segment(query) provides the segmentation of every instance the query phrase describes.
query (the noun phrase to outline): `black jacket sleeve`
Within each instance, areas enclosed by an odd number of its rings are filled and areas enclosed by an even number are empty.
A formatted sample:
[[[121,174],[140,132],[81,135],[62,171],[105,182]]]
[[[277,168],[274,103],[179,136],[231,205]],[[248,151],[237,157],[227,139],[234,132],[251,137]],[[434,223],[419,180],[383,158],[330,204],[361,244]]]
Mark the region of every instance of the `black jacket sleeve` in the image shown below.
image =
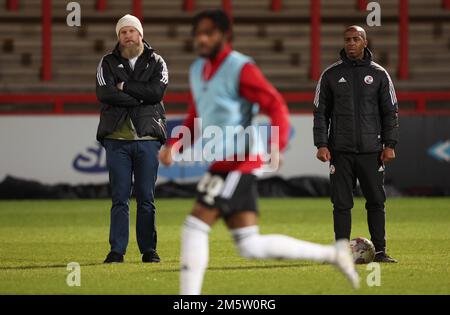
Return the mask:
[[[316,92],[314,100],[315,109],[314,110],[314,123],[313,127],[314,139],[314,145],[318,148],[323,147],[328,145],[328,133],[333,103],[332,91],[329,85],[326,73],[323,73],[320,78],[316,88]]]
[[[96,91],[97,99],[101,102],[110,106],[127,107],[131,107],[138,106],[142,105],[137,99],[124,92],[120,90],[116,87],[116,83],[113,75],[108,63],[103,57],[97,69]]]
[[[168,84],[168,70],[165,62],[162,57],[154,53],[154,57],[156,61],[156,64],[150,80],[146,82],[141,81],[131,80],[125,82],[123,87],[123,91],[133,97],[144,102],[142,103],[146,105],[156,104],[162,101],[164,94]]]
[[[391,79],[388,73],[384,71],[380,88],[379,97],[379,105],[381,120],[381,133],[382,141],[384,145],[389,147],[394,148],[398,141],[398,131],[399,127],[398,116],[398,103],[396,97],[395,90]]]

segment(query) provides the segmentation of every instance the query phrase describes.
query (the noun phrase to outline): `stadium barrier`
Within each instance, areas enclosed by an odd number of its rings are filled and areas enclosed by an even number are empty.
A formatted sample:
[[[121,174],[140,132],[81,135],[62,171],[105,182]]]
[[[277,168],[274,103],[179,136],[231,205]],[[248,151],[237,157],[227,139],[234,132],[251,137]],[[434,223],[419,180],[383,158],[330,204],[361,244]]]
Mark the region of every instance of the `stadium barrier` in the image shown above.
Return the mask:
[[[36,181],[44,185],[54,185],[73,186],[75,190],[84,185],[100,185],[108,182],[108,176],[104,149],[95,139],[99,116],[91,112],[86,115],[67,113],[36,115],[31,114],[0,115],[0,146],[2,150],[2,167],[0,167],[0,181],[9,178],[2,186],[8,192],[8,185],[17,184],[17,180]],[[387,165],[386,180],[392,194],[433,195],[450,195],[450,141],[448,130],[450,123],[450,114],[447,109],[447,114],[429,110],[426,115],[413,111],[411,115],[400,115],[400,143],[396,149],[397,159]],[[265,173],[263,177],[273,189],[294,197],[295,192],[288,183],[294,180],[313,185],[327,178],[329,173],[329,165],[318,161],[315,157],[316,149],[313,144],[313,120],[311,114],[301,114],[295,113],[290,116],[291,127],[288,146],[284,154],[283,166],[275,172]],[[210,164],[205,159],[176,162],[172,167],[159,166],[158,185],[176,181],[179,185],[197,181],[204,173]],[[168,116],[168,134],[184,120],[184,114],[172,115]],[[270,124],[266,116],[257,116],[256,123],[263,127]],[[313,183],[302,179],[313,178]]]
[[[93,104],[98,102],[96,95],[92,93],[78,94],[60,93],[62,94],[0,94],[0,115],[35,114],[53,115],[56,114],[97,114],[97,110],[88,111],[66,112],[65,105],[71,103],[84,103]],[[428,108],[427,103],[434,101],[447,101],[450,103],[450,91],[398,91],[396,94],[399,102],[413,102],[416,106],[412,109],[403,109],[400,105],[400,110],[401,114],[405,114],[412,115],[416,114],[420,115],[435,114],[450,114],[450,107],[434,108]],[[12,104],[52,104],[52,111],[34,111],[2,110],[2,106]],[[287,103],[293,103],[306,102],[312,104],[314,97],[314,92],[284,92],[282,95]],[[166,94],[164,98],[164,103],[181,103],[188,104],[190,98],[188,92],[172,92]],[[313,108],[309,110],[295,110],[296,113],[311,113]],[[177,113],[170,110],[169,113]]]
[[[60,184],[48,185],[36,181],[6,176],[0,183],[0,199],[11,199],[15,200],[20,199],[100,199],[111,198],[111,191],[110,186],[107,182],[99,184],[84,184],[76,185]],[[330,187],[327,179],[319,177],[298,177],[287,179],[275,176],[270,178],[264,179],[258,181],[258,192],[261,197],[329,197]],[[159,198],[194,198],[196,195],[196,183],[178,183],[174,181],[156,185],[155,195]],[[361,195],[359,188],[356,195]],[[134,191],[131,196],[135,196]]]

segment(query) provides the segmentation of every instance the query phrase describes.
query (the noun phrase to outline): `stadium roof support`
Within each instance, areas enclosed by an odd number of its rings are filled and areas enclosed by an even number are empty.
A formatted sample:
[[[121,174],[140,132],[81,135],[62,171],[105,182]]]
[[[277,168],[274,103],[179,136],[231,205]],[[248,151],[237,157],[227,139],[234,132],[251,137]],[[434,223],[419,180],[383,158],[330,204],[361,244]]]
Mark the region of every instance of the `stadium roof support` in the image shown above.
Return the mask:
[[[367,7],[368,1],[366,0],[357,0],[357,6],[358,10],[363,11],[365,11]]]
[[[96,10],[99,11],[105,11],[107,7],[107,1],[105,0],[97,0],[96,3]]]
[[[183,10],[190,12],[194,11],[195,9],[195,0],[184,0],[183,3]]]
[[[444,9],[446,9],[450,10],[450,0],[442,0],[442,5]]]
[[[42,49],[42,68],[41,77],[42,81],[50,81],[52,78],[52,44],[51,46],[52,38],[52,0],[42,0]]]
[[[399,61],[398,78],[401,80],[405,80],[409,78],[409,52],[408,54],[409,46],[408,48],[409,42],[409,0],[400,0],[399,5],[399,58],[398,56]]]
[[[133,0],[133,15],[137,17],[142,23],[143,20],[142,4],[142,0]]]
[[[282,0],[272,0],[271,3],[271,10],[275,12],[277,12],[281,11],[282,7]]]
[[[17,11],[19,6],[19,1],[17,0],[7,0],[6,5],[7,9],[10,11]]]
[[[310,39],[310,50],[311,58],[310,79],[317,81],[320,76],[320,27],[321,23],[320,8],[320,0],[311,0],[310,3],[311,16]]]

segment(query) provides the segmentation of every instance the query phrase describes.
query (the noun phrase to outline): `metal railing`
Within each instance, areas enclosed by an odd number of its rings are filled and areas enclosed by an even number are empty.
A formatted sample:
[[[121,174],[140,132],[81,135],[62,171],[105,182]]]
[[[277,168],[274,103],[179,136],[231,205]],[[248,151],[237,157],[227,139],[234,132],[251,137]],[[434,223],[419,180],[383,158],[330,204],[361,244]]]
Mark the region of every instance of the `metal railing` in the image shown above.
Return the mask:
[[[69,112],[65,110],[65,105],[72,103],[99,104],[95,94],[89,93],[86,94],[0,94],[0,115],[19,115],[23,114],[50,115],[96,114],[98,114],[98,110],[94,109],[87,111],[71,111]],[[450,115],[450,107],[444,108],[434,108],[432,109],[427,106],[430,101],[448,101],[450,105],[450,92],[446,91],[398,91],[397,98],[400,104],[400,111],[404,114],[415,114],[419,115],[436,114],[441,114]],[[287,103],[303,103],[301,102],[311,103],[311,109],[294,110],[291,112],[296,112],[311,113],[313,109],[314,92],[286,92],[281,94]],[[1,110],[2,105],[3,106],[13,104],[33,104],[37,105],[42,104],[51,104],[53,108],[49,111],[31,111],[17,110],[9,111]],[[170,109],[170,103],[177,103],[188,104],[190,97],[188,92],[180,92],[176,93],[167,93],[164,98],[164,102],[169,105],[166,107],[169,113],[174,113]],[[416,106],[412,109],[402,109],[401,102],[413,102]]]

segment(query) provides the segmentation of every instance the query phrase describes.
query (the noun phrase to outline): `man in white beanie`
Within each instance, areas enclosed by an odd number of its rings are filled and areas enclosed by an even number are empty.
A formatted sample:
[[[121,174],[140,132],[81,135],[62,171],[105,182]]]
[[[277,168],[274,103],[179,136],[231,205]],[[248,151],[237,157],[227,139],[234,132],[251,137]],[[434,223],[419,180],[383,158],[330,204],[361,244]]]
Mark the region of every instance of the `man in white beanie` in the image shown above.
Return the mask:
[[[136,237],[143,262],[160,262],[156,249],[157,239],[155,220],[154,192],[158,168],[158,153],[161,145],[165,143],[167,136],[165,112],[162,100],[168,83],[168,70],[164,61],[143,38],[143,28],[138,18],[128,14],[117,21],[116,32],[119,41],[113,51],[102,58],[97,68],[96,94],[102,106],[97,135],[97,140],[101,142],[105,148],[112,198],[109,241],[111,248],[104,262],[109,263],[123,262],[129,238],[129,200],[133,186],[137,204]]]
[[[116,26],[116,33],[118,38],[120,42],[120,49],[123,57],[127,59],[132,60],[141,54],[143,50],[143,28],[139,19],[134,16],[128,14],[120,18]]]

